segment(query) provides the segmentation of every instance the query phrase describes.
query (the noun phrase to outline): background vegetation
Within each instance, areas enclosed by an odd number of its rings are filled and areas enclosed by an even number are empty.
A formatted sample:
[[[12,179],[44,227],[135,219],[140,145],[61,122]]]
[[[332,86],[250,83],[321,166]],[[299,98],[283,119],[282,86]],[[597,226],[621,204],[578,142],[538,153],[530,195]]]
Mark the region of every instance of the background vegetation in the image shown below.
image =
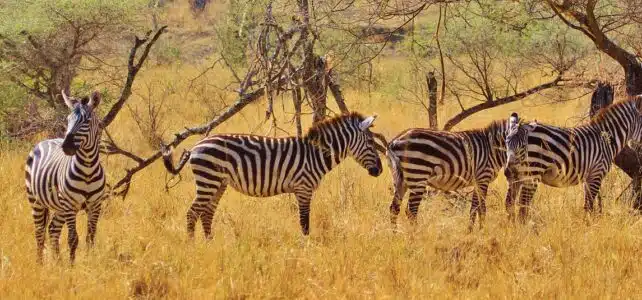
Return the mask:
[[[402,221],[400,234],[391,232],[387,210],[392,198],[390,173],[373,179],[352,160],[342,164],[324,179],[312,202],[310,244],[302,247],[295,198],[288,195],[258,200],[227,190],[215,217],[212,242],[204,242],[200,233],[194,244],[187,241],[184,215],[195,193],[190,171],[183,171],[183,180],[167,192],[164,188],[168,176],[160,163],[153,163],[134,176],[128,196],[107,199],[98,228],[96,247],[88,253],[82,242],[74,268],[47,255],[45,266],[35,265],[34,227],[24,189],[23,161],[33,144],[58,132],[53,123],[65,113],[56,101],[55,89],[66,88],[81,95],[98,88],[105,94],[103,115],[118,98],[127,75],[127,58],[135,36],[168,24],[168,29],[156,43],[132,87],[132,95],[106,131],[121,148],[144,158],[158,151],[158,141],[169,141],[186,126],[199,126],[219,116],[239,98],[240,83],[255,61],[257,37],[264,23],[268,1],[205,1],[205,9],[193,8],[198,1],[57,1],[5,1],[0,6],[0,187],[0,298],[206,298],[348,298],[511,297],[538,298],[565,297],[638,297],[642,266],[639,216],[630,213],[629,177],[615,167],[603,184],[604,213],[589,222],[584,217],[582,187],[559,189],[541,186],[535,198],[533,220],[525,226],[509,225],[502,205],[507,187],[503,175],[492,184],[488,199],[489,213],[485,228],[467,233],[468,198],[449,198],[437,193],[423,201],[416,229]],[[408,127],[428,127],[425,72],[435,71],[439,80],[446,79],[443,101],[438,107],[438,127],[470,108],[508,98],[530,88],[554,81],[551,87],[465,117],[453,127],[457,130],[477,128],[517,110],[524,118],[571,127],[586,120],[593,82],[607,79],[616,85],[616,97],[625,95],[623,68],[596,48],[592,40],[555,18],[552,12],[536,2],[474,1],[448,4],[406,1],[398,8],[375,1],[319,1],[314,8],[310,23],[317,33],[313,51],[329,60],[340,81],[346,103],[351,110],[379,114],[375,129],[390,138]],[[266,120],[269,99],[263,96],[214,129],[215,133],[240,132],[283,136],[296,134],[295,108],[289,91],[273,96],[273,120]],[[116,155],[101,157],[111,184],[138,163]],[[298,19],[296,2],[274,0],[272,7],[274,19],[285,28]],[[633,21],[607,32],[624,48],[635,54],[637,24]],[[614,15],[631,3],[626,1],[600,1],[598,9]],[[41,50],[29,42],[29,36],[39,43],[56,63],[47,64],[37,58]],[[312,108],[303,102],[302,128],[310,126]],[[91,38],[82,48],[65,44],[76,36]],[[190,148],[201,136],[188,137],[178,148]],[[79,232],[85,234],[86,214],[80,213]],[[334,102],[328,101],[329,115],[340,110]],[[294,55],[294,66],[306,58]],[[89,30],[78,36],[77,27]],[[445,73],[441,73],[441,51]]]

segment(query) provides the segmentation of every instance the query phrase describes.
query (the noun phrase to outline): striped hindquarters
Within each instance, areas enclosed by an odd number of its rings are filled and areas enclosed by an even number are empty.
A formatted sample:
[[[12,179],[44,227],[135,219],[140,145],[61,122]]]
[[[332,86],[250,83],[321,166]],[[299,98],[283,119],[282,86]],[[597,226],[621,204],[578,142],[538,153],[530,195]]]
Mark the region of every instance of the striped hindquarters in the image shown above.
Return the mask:
[[[472,185],[476,181],[493,177],[490,158],[494,153],[486,136],[475,132],[468,132],[454,133],[435,131],[424,129],[412,129],[403,133],[390,142],[389,149],[399,161],[401,173],[405,182],[412,185],[421,184],[427,184],[438,189],[449,191]]]

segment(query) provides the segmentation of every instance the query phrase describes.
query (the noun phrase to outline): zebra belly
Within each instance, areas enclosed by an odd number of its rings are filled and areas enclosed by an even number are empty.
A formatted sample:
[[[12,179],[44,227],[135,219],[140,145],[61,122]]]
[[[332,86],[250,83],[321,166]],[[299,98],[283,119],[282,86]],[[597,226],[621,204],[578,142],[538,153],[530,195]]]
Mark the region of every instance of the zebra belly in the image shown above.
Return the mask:
[[[564,172],[555,166],[548,169],[542,173],[541,177],[541,181],[545,184],[554,187],[565,187],[572,186],[576,185],[580,183],[580,179],[577,175],[570,172]]]
[[[248,196],[261,198],[264,197],[269,197],[279,195],[285,193],[290,193],[293,192],[289,189],[268,189],[264,191],[257,189],[248,189],[244,188],[237,182],[231,181],[229,185],[238,192]]]
[[[417,168],[404,168],[403,171],[405,181],[409,183],[422,183],[430,186],[433,188],[446,191],[452,191],[469,186],[471,185],[474,180],[470,174],[457,175],[446,172],[441,167],[436,167],[427,172],[417,172]]]

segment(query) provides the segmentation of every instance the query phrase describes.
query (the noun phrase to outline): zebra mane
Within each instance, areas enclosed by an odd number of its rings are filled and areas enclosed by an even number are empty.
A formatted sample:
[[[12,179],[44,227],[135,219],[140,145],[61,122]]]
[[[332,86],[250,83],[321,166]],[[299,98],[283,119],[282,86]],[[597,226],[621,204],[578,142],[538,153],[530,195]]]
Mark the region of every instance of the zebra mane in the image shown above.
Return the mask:
[[[343,114],[317,123],[313,125],[309,128],[307,132],[304,136],[305,139],[313,140],[319,138],[320,134],[324,129],[324,128],[331,127],[340,122],[347,119],[355,118],[362,122],[365,118],[364,116],[357,112],[350,112],[352,113]]]
[[[464,132],[475,133],[486,133],[497,129],[501,129],[505,127],[505,120],[494,120],[484,127],[467,130]],[[520,123],[521,125],[521,121],[520,119]]]
[[[615,109],[618,107],[626,105],[632,102],[639,101],[642,99],[638,96],[634,97],[631,97],[628,99],[614,103],[603,108],[598,111],[594,117],[590,119],[589,125],[593,124],[598,123],[604,119],[608,114],[611,110]]]

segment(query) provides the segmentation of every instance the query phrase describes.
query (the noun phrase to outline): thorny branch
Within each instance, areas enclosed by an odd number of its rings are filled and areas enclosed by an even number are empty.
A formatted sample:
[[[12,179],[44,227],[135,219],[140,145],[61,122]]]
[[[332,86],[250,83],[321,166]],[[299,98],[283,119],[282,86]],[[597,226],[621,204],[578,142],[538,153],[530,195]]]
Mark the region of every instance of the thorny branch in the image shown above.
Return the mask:
[[[151,31],[148,32],[145,37],[141,39],[137,37],[135,37],[134,45],[130,51],[128,62],[128,73],[126,81],[119,98],[101,122],[102,128],[107,128],[115,118],[122,108],[125,103],[132,93],[132,86],[136,76],[144,63],[152,47],[158,39],[166,30],[167,26],[160,27],[150,40],[149,38]],[[136,63],[135,61],[138,49],[145,44],[143,52]]]

